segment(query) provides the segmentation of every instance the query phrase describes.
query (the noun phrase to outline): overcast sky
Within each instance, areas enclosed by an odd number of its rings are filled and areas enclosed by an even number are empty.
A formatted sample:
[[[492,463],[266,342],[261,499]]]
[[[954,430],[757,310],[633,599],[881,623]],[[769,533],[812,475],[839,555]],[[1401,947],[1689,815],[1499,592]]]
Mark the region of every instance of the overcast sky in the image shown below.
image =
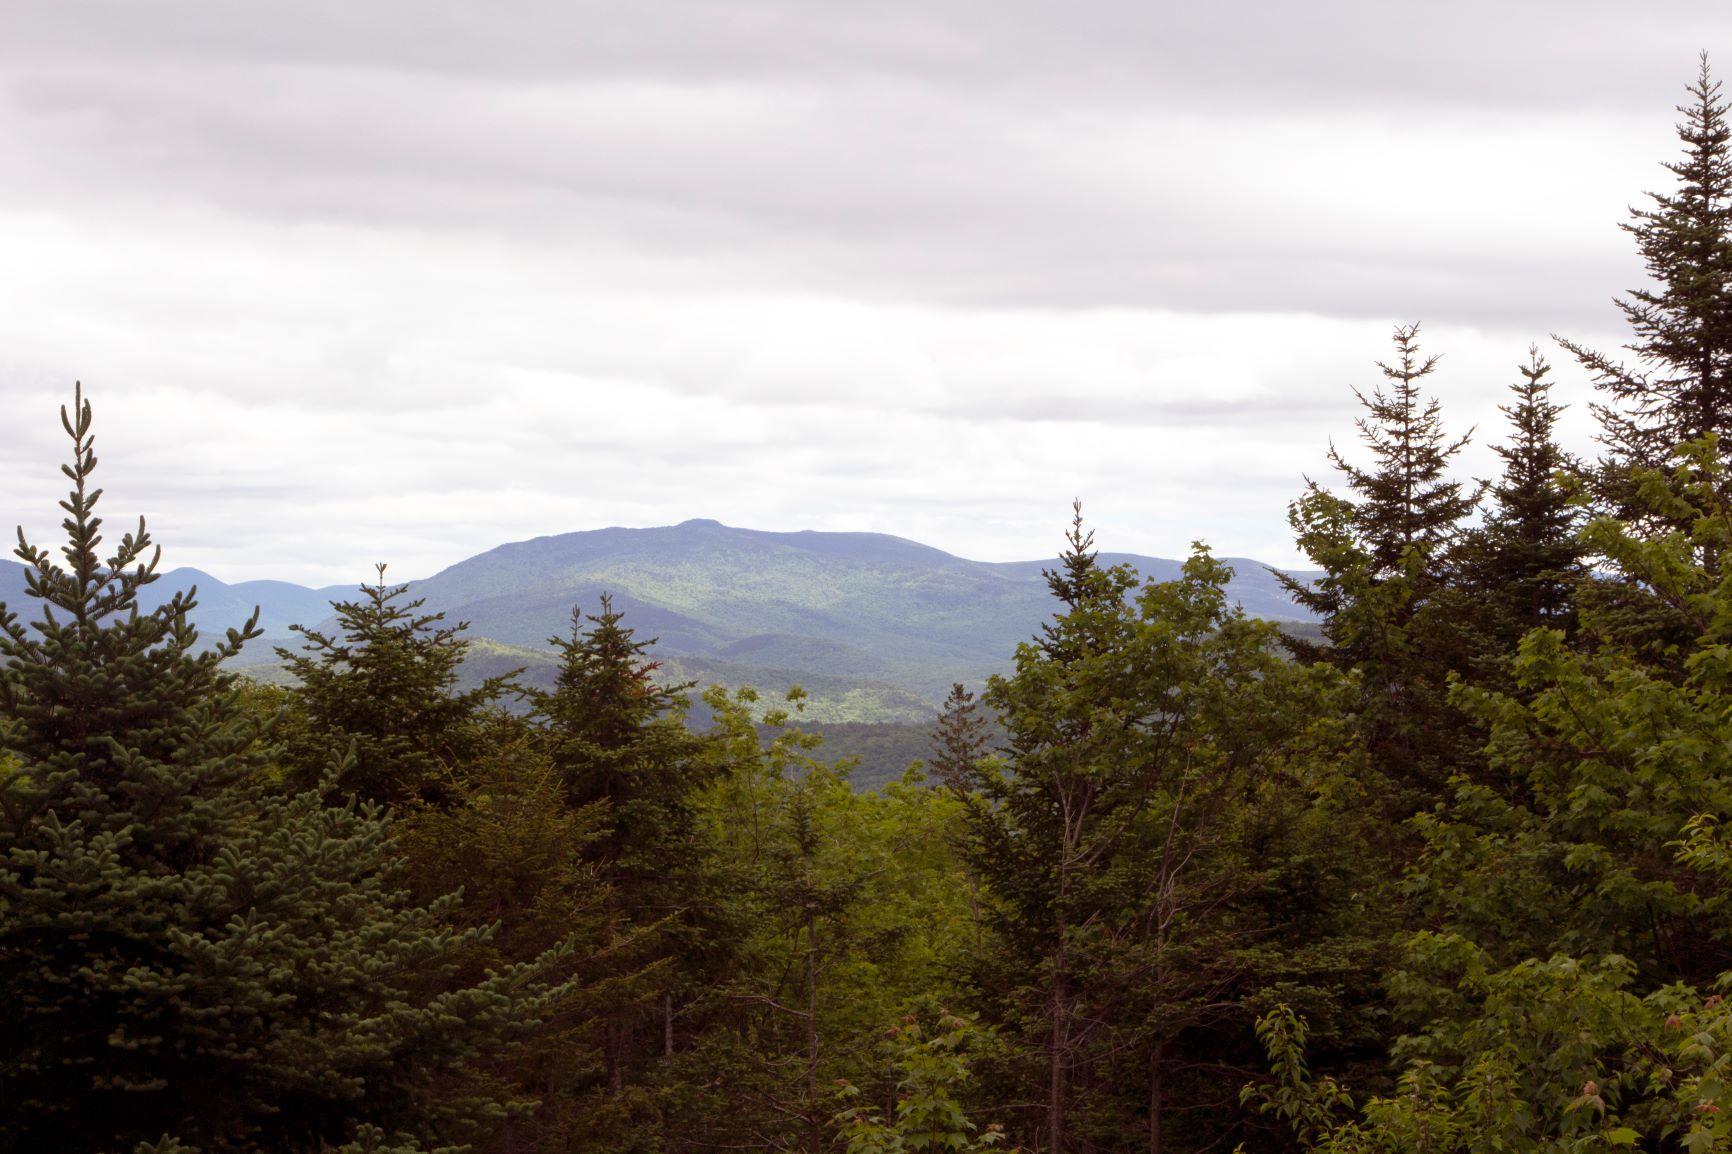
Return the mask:
[[[499,543],[547,533],[708,517],[753,528],[883,530],[984,560],[1050,556],[1077,495],[1108,549],[1176,556],[1199,536],[1224,553],[1295,562],[1283,512],[1334,436],[1344,441],[1395,322],[1421,320],[1450,427],[1480,426],[1465,472],[1488,472],[1502,393],[1529,344],[1556,332],[1611,346],[1623,339],[1610,299],[1641,275],[1620,221],[1676,150],[1673,110],[1703,48],[1732,63],[1732,4],[1643,3],[970,2],[577,2],[0,3],[0,518],[41,532],[54,523],[63,445],[54,410],[81,378],[95,401],[109,514],[148,513],[170,565],[196,565],[229,580],[357,581],[376,559],[418,577]],[[1572,441],[1588,445],[1583,374],[1558,365]]]

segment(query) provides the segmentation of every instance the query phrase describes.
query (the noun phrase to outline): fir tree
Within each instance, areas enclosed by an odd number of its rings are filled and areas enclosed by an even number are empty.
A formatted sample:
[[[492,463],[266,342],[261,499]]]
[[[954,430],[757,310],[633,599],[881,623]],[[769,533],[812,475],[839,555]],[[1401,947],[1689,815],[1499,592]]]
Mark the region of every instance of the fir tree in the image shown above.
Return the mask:
[[[1470,667],[1477,656],[1474,640],[1448,596],[1465,521],[1480,496],[1447,476],[1450,463],[1467,443],[1467,436],[1452,439],[1444,432],[1439,401],[1423,394],[1422,383],[1436,368],[1438,357],[1420,355],[1417,324],[1394,330],[1395,359],[1378,365],[1385,381],[1369,395],[1355,391],[1365,411],[1356,423],[1372,462],[1361,467],[1331,445],[1329,459],[1346,483],[1347,494],[1335,494],[1313,480],[1289,513],[1299,544],[1324,575],[1313,584],[1275,573],[1296,602],[1321,618],[1322,644],[1294,637],[1287,644],[1297,655],[1359,672],[1362,690],[1360,720],[1366,751],[1398,787],[1386,800],[1394,817],[1426,802],[1463,763],[1465,733],[1446,703],[1448,674]]]
[[[603,1062],[608,1090],[616,1098],[626,1089],[628,1072],[672,1053],[677,1044],[676,1015],[694,967],[679,960],[695,961],[705,931],[700,913],[705,864],[695,807],[698,794],[715,776],[706,741],[686,726],[688,684],[663,684],[655,678],[660,665],[647,655],[655,641],[638,639],[604,594],[598,614],[586,615],[574,608],[570,635],[550,638],[561,659],[552,691],[531,691],[532,714],[569,807],[600,812],[604,824],[584,853],[615,896],[610,978],[617,988],[604,1016]]]
[[[459,689],[459,671],[467,652],[466,621],[447,626],[442,613],[421,613],[424,599],[403,600],[408,586],[387,584],[382,563],[375,584],[362,586],[361,599],[333,603],[338,625],[335,635],[297,625],[290,627],[304,637],[302,650],[276,649],[294,680],[286,745],[290,761],[307,782],[322,773],[332,750],[353,747],[354,761],[338,782],[341,791],[387,805],[438,799],[448,790],[447,775],[484,746],[490,707],[512,688],[515,674],[488,678],[470,689]]]
[[[1418,325],[1403,325],[1394,330],[1395,360],[1376,365],[1385,380],[1368,395],[1356,389],[1355,394],[1366,412],[1355,423],[1372,460],[1368,467],[1352,463],[1332,444],[1327,456],[1351,492],[1352,527],[1377,579],[1414,575],[1429,586],[1440,583],[1448,552],[1458,537],[1460,524],[1474,509],[1478,496],[1447,476],[1450,462],[1468,443],[1469,434],[1451,441],[1444,431],[1439,400],[1423,395],[1423,382],[1436,370],[1439,355],[1421,356]],[[1329,609],[1328,603],[1305,600],[1316,596],[1302,586],[1292,586],[1304,604],[1321,612]]]
[[[977,763],[987,750],[987,721],[979,715],[979,702],[960,682],[954,684],[944,704],[931,739],[932,756],[930,763],[932,774],[948,788],[959,793],[969,793],[978,783]]]
[[[505,1108],[492,1094],[452,1092],[452,1072],[469,1059],[495,1052],[543,1006],[533,967],[509,967],[465,985],[447,982],[459,946],[442,922],[454,898],[419,908],[404,901],[390,827],[372,807],[327,808],[315,790],[284,796],[270,786],[269,752],[222,663],[258,632],[251,623],[205,649],[188,622],[195,594],[183,594],[146,613],[138,593],[156,578],[158,555],[142,522],[104,558],[89,405],[80,389],[61,419],[73,443],[62,565],[19,535],[29,594],[43,609],[31,625],[0,607],[0,1037],[0,1152],[425,1150],[480,1137]]]
[[[1467,579],[1480,603],[1498,651],[1510,651],[1525,632],[1542,627],[1573,629],[1575,590],[1585,574],[1577,533],[1581,518],[1570,489],[1559,476],[1574,472],[1575,464],[1556,441],[1555,424],[1564,407],[1550,401],[1549,365],[1534,347],[1528,364],[1520,368],[1521,380],[1512,386],[1513,402],[1500,407],[1511,423],[1511,441],[1494,449],[1504,463],[1503,475],[1489,489],[1492,505],[1470,551]]]
[[[970,795],[965,867],[983,883],[993,942],[977,959],[976,986],[1018,1053],[1007,1097],[1041,1108],[1042,1120],[1021,1119],[1017,1135],[1049,1151],[1170,1147],[1212,1096],[1210,1067],[1229,1046],[1210,1031],[1250,1025],[1241,1002],[1273,980],[1308,986],[1316,970],[1335,967],[1314,951],[1320,924],[1293,902],[1263,905],[1268,894],[1293,882],[1302,839],[1326,855],[1342,828],[1291,785],[1312,725],[1332,712],[1335,672],[1282,660],[1273,624],[1248,620],[1225,596],[1229,571],[1199,548],[1177,581],[1136,586],[1134,573],[1097,564],[1089,536],[1073,523],[1062,566],[1048,579],[1062,608],[1037,641],[1018,647],[1015,674],[991,680],[985,697],[1008,731],[1003,765],[983,763],[980,788]],[[1217,1045],[1194,1047],[1199,1032]]]
[[[1592,372],[1608,403],[1594,406],[1608,453],[1601,490],[1617,512],[1633,507],[1628,475],[1632,467],[1661,467],[1677,446],[1709,434],[1732,435],[1732,126],[1728,122],[1728,107],[1704,53],[1677,131],[1684,148],[1684,158],[1664,165],[1677,178],[1674,190],[1649,193],[1650,207],[1632,209],[1632,219],[1621,226],[1634,237],[1653,284],[1632,291],[1617,303],[1631,329],[1635,368],[1569,341],[1560,342]]]

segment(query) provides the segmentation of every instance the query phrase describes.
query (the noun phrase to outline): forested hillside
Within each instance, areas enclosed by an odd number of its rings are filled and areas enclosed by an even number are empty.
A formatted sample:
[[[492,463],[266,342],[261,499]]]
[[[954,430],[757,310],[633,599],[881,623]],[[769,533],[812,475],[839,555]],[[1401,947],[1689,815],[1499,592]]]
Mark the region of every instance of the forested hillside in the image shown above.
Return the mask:
[[[1622,353],[1557,342],[1596,388],[1564,397],[1542,348],[1513,349],[1494,477],[1464,475],[1465,432],[1440,400],[1448,372],[1413,324],[1367,355],[1358,425],[1322,445],[1286,516],[1314,570],[1281,581],[1313,628],[1285,630],[1232,567],[1200,546],[1173,570],[1099,551],[1079,503],[1050,566],[980,566],[892,537],[747,533],[708,523],[549,538],[506,546],[407,587],[382,570],[352,591],[225,586],[220,605],[167,589],[147,526],[104,526],[93,411],[80,386],[68,407],[64,541],[20,541],[21,582],[0,613],[0,1154],[846,1151],[1455,1152],[1732,1149],[1732,837],[1732,392],[1732,122],[1704,57],[1664,180],[1624,224],[1650,276],[1620,299],[1629,337]],[[804,690],[741,685],[742,671],[829,668],[833,695],[880,683],[931,714],[917,751],[900,728],[814,732]],[[888,747],[919,766],[870,790],[850,787],[848,757]],[[1556,426],[1565,405],[1591,406],[1602,436],[1591,460],[1565,453]],[[273,679],[241,677],[235,659],[266,644],[280,627]]]
[[[991,674],[1008,671],[1013,646],[1052,616],[1040,562],[988,563],[970,561],[898,537],[868,533],[775,533],[727,527],[712,521],[689,521],[676,526],[579,532],[504,545],[408,584],[410,595],[452,620],[469,622],[470,658],[462,671],[466,682],[515,665],[529,684],[550,683],[558,663],[549,639],[562,631],[574,605],[594,608],[605,593],[644,635],[656,637],[665,680],[747,685],[780,691],[797,684],[808,692],[808,717],[827,722],[925,724],[953,681],[979,685]],[[196,569],[173,569],[141,593],[141,605],[153,609],[178,592],[198,591],[193,623],[215,634],[259,608],[261,637],[237,654],[235,666],[259,681],[283,680],[275,649],[291,638],[294,625],[317,626],[331,618],[331,601],[356,593],[358,586],[311,589],[276,580],[226,584]],[[1228,592],[1252,614],[1274,620],[1309,620],[1265,565],[1249,559],[1228,559],[1235,572]],[[1177,560],[1114,554],[1104,560],[1132,565],[1150,579],[1170,579],[1180,570]],[[16,601],[23,590],[23,567],[0,561],[0,600]]]

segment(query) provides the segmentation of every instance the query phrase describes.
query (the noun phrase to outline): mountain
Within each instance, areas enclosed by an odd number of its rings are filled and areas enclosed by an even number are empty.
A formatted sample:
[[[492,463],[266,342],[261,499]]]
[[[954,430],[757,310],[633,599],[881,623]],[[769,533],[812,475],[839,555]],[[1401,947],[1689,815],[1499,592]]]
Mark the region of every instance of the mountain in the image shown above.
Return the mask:
[[[1051,599],[1041,574],[1051,561],[992,563],[967,560],[906,539],[877,533],[772,532],[729,527],[708,519],[645,529],[612,528],[542,537],[499,546],[410,585],[430,610],[471,623],[470,637],[482,639],[472,663],[476,670],[524,666],[531,681],[552,675],[548,637],[567,632],[573,605],[595,612],[605,592],[641,636],[660,638],[657,650],[672,677],[781,689],[796,681],[812,693],[811,715],[828,721],[924,720],[954,680],[975,684],[1008,667],[1016,644],[1032,636],[1052,611]],[[353,586],[311,589],[283,582],[253,581],[229,585],[196,570],[178,568],[149,588],[149,605],[196,584],[200,595],[194,623],[211,636],[244,621],[256,603],[269,641],[289,638],[288,625],[326,622],[331,599],[353,595]],[[1228,557],[1236,575],[1228,590],[1250,613],[1275,620],[1306,620],[1261,562]],[[1152,580],[1171,579],[1180,569],[1177,560],[1103,553],[1104,563],[1127,563]],[[22,567],[0,565],[0,600],[21,606]],[[256,643],[241,660],[269,677],[270,645]]]
[[[147,610],[160,606],[178,593],[197,591],[197,604],[190,617],[205,638],[220,638],[227,629],[241,627],[257,607],[264,636],[249,647],[247,656],[263,660],[272,643],[291,639],[290,625],[317,622],[329,617],[331,601],[355,595],[359,586],[311,588],[283,581],[258,580],[229,584],[195,568],[183,567],[166,572],[140,592],[141,607]],[[0,601],[26,621],[40,615],[26,593],[24,565],[0,558]]]
[[[474,631],[509,645],[543,649],[550,634],[563,631],[573,603],[593,611],[605,591],[641,634],[660,637],[659,654],[723,662],[752,669],[811,672],[903,687],[930,705],[956,680],[974,683],[1007,668],[1016,644],[1032,636],[1053,608],[1041,571],[1053,562],[990,563],[967,560],[919,543],[879,533],[761,532],[695,519],[673,526],[645,529],[614,528],[544,537],[502,545],[412,585],[431,607],[471,622]],[[1263,564],[1245,559],[1227,559],[1236,575],[1229,592],[1252,613],[1273,619],[1305,620]],[[1126,562],[1157,581],[1177,575],[1180,562],[1132,555],[1103,555],[1104,562]]]

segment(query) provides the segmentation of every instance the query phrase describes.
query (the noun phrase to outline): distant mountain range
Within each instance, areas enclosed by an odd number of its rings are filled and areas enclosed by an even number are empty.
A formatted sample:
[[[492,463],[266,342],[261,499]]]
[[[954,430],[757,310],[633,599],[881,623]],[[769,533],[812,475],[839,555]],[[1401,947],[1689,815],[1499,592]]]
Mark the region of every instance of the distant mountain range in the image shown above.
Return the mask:
[[[410,585],[430,609],[470,623],[473,674],[523,666],[530,681],[549,680],[554,663],[546,639],[567,632],[573,605],[593,612],[605,591],[641,636],[655,638],[669,676],[707,683],[751,684],[778,691],[798,682],[813,696],[808,713],[821,721],[925,721],[952,681],[974,684],[1008,668],[1015,644],[1032,636],[1053,610],[1042,573],[1053,561],[990,563],[967,560],[905,539],[878,533],[766,532],[695,519],[674,526],[576,532],[501,545]],[[199,571],[182,567],[150,586],[148,607],[196,584],[199,603],[193,620],[209,636],[242,623],[257,604],[266,636],[239,659],[243,669],[263,678],[277,675],[273,646],[293,638],[288,626],[328,621],[331,601],[355,595],[355,585],[314,589],[275,580],[227,584]],[[1228,590],[1252,615],[1278,620],[1306,620],[1265,566],[1249,559],[1227,558],[1236,575]],[[1103,552],[1103,563],[1130,563],[1148,580],[1176,577],[1180,561]],[[27,617],[36,615],[23,596],[23,567],[0,563],[0,600]]]

